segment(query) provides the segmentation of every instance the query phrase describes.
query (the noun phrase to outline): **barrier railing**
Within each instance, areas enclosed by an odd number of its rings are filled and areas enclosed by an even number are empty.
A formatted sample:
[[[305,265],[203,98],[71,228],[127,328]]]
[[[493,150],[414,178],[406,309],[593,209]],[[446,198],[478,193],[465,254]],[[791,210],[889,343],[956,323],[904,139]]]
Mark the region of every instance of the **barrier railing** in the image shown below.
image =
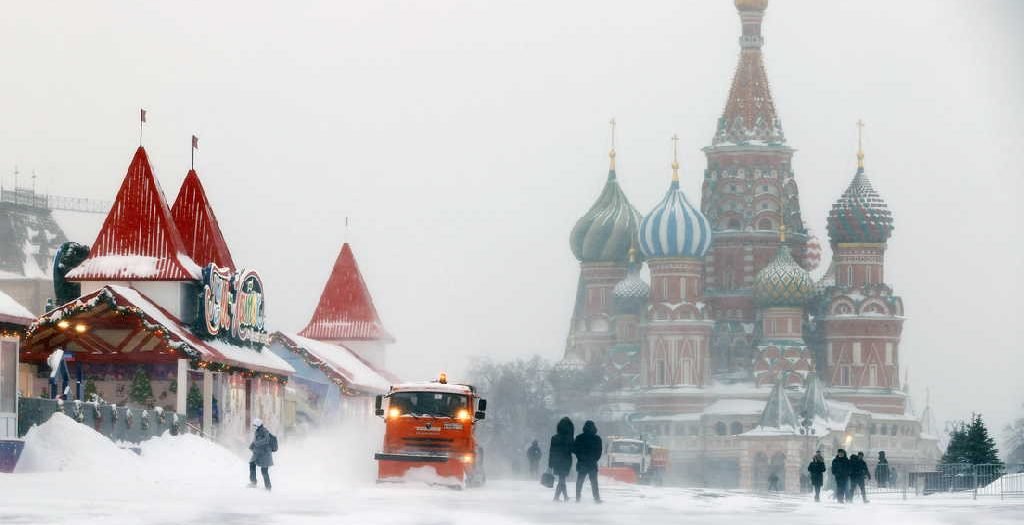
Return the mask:
[[[63,401],[39,398],[20,398],[19,403],[18,426],[19,436],[24,436],[32,426],[46,423],[54,413],[60,412],[80,423],[88,426],[116,442],[138,443],[163,434],[169,431],[173,435],[187,431],[184,415],[161,409],[139,409],[119,406],[102,402]]]
[[[865,479],[865,489],[869,499],[876,496],[887,495],[903,498],[936,494],[946,494],[972,498],[985,497],[1024,497],[1024,464],[910,464],[892,463],[880,473],[871,463],[871,479]],[[831,497],[835,497],[835,479],[827,472],[824,489]],[[860,488],[851,485],[850,493],[856,502],[861,499]]]

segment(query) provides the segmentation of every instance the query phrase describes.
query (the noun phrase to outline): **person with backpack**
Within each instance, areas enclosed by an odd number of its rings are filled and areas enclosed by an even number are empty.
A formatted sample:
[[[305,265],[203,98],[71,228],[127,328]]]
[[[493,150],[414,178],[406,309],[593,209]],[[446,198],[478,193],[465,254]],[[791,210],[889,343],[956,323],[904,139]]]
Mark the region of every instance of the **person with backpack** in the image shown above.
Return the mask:
[[[259,418],[255,418],[252,424],[255,429],[253,442],[248,446],[252,453],[249,463],[249,468],[250,480],[249,487],[254,489],[257,485],[256,468],[260,468],[264,484],[266,490],[271,490],[271,483],[269,475],[269,467],[273,465],[272,453],[277,451],[277,438],[264,427],[262,422]]]
[[[550,472],[557,477],[556,491],[554,497],[554,501],[559,501],[560,497],[564,497],[564,501],[568,501],[566,479],[570,472],[572,465],[572,460],[574,425],[568,417],[563,417],[556,426],[556,434],[551,437],[548,458],[548,467]]]
[[[815,498],[815,502],[820,502],[820,493],[824,479],[824,474],[826,471],[826,466],[820,450],[818,450],[813,457],[812,460],[807,469],[810,474],[810,482],[814,489]]]

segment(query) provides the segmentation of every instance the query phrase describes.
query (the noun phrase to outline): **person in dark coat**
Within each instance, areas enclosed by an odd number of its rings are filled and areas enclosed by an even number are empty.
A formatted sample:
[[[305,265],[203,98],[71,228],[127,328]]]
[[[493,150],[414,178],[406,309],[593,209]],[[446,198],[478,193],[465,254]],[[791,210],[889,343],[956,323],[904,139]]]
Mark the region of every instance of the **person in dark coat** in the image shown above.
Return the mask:
[[[820,502],[820,492],[823,484],[826,467],[821,451],[819,450],[814,455],[810,464],[807,469],[810,475],[810,482],[813,487],[815,496],[815,502]]]
[[[875,469],[875,477],[876,483],[879,488],[885,488],[888,486],[889,478],[889,465],[884,451],[879,451],[877,463]]]
[[[257,486],[256,468],[260,467],[264,484],[266,490],[271,490],[271,483],[269,475],[269,467],[273,465],[270,433],[263,425],[262,421],[258,418],[252,420],[255,428],[254,438],[249,447],[252,453],[249,463],[249,468],[250,480],[249,487],[254,488]]]
[[[566,478],[569,474],[572,466],[572,457],[574,426],[571,420],[567,417],[563,417],[556,426],[556,434],[551,437],[548,458],[548,467],[557,478],[556,490],[554,500],[558,501],[561,495],[567,502],[568,498],[566,483]]]
[[[529,464],[529,470],[531,477],[536,477],[539,470],[539,464],[542,456],[542,452],[540,448],[537,440],[534,440],[527,451],[527,457]]]
[[[593,421],[587,420],[584,425],[582,433],[576,437],[573,446],[573,450],[576,455],[577,461],[576,502],[580,501],[583,484],[589,477],[594,501],[601,503],[598,481],[598,462],[602,454],[603,448],[602,441],[597,432],[597,428]]]
[[[865,480],[871,478],[868,466],[864,460],[864,453],[860,452],[851,456],[850,461],[850,488],[848,492],[848,498],[851,503],[857,488],[859,488],[862,496],[862,501],[866,503],[867,501],[866,497]]]
[[[777,472],[772,471],[768,478],[768,492],[776,492],[780,490],[779,484],[780,480]]]
[[[844,449],[838,449],[836,457],[832,461],[831,468],[831,472],[835,480],[835,496],[838,502],[842,503],[848,501],[848,488],[850,476],[850,461]]]

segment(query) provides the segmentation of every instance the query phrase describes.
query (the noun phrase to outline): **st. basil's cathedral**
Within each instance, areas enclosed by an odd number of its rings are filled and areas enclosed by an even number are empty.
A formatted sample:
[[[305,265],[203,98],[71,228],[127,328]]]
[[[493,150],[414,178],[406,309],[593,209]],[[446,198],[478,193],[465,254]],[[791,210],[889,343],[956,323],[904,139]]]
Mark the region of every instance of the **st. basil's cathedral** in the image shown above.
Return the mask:
[[[709,146],[703,148],[707,161],[698,208],[679,186],[679,163],[673,160],[669,185],[662,200],[642,215],[619,187],[614,146],[609,153],[610,167],[601,195],[571,231],[570,246],[581,266],[576,302],[561,367],[601,367],[606,384],[598,420],[606,434],[639,435],[671,451],[673,477],[705,485],[751,489],[765,488],[772,473],[778,476],[784,490],[795,491],[814,449],[829,455],[839,448],[864,452],[870,460],[884,450],[894,470],[939,457],[938,439],[929,406],[916,412],[899,370],[903,304],[884,277],[884,254],[894,228],[893,216],[865,173],[863,147],[858,147],[856,171],[846,191],[834,202],[826,223],[833,256],[827,271],[817,280],[809,273],[819,266],[822,249],[802,219],[797,180],[792,165],[794,149],[788,145],[770,90],[762,55],[762,25],[768,0],[734,0],[741,20],[740,54],[729,95]],[[649,271],[649,283],[644,279],[643,264]]]

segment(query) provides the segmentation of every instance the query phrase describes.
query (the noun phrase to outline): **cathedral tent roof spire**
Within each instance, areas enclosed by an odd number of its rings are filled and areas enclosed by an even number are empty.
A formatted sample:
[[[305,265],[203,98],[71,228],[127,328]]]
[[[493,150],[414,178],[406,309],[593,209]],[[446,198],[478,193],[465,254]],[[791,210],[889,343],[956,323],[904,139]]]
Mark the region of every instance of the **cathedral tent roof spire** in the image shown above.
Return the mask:
[[[770,90],[761,50],[764,40],[761,30],[763,18],[767,7],[767,0],[736,0],[735,4],[741,20],[742,32],[740,39],[741,52],[725,108],[718,124],[718,128],[712,142],[712,146],[745,145],[785,145],[785,139]]]
[[[773,388],[763,412],[760,420],[759,427],[763,429],[796,430],[798,427],[798,422],[794,411],[785,391],[785,379],[783,374]]]
[[[188,253],[197,264],[204,266],[212,263],[219,267],[235,269],[233,260],[203,186],[195,170],[190,169],[184,180],[171,210],[172,215]]]

